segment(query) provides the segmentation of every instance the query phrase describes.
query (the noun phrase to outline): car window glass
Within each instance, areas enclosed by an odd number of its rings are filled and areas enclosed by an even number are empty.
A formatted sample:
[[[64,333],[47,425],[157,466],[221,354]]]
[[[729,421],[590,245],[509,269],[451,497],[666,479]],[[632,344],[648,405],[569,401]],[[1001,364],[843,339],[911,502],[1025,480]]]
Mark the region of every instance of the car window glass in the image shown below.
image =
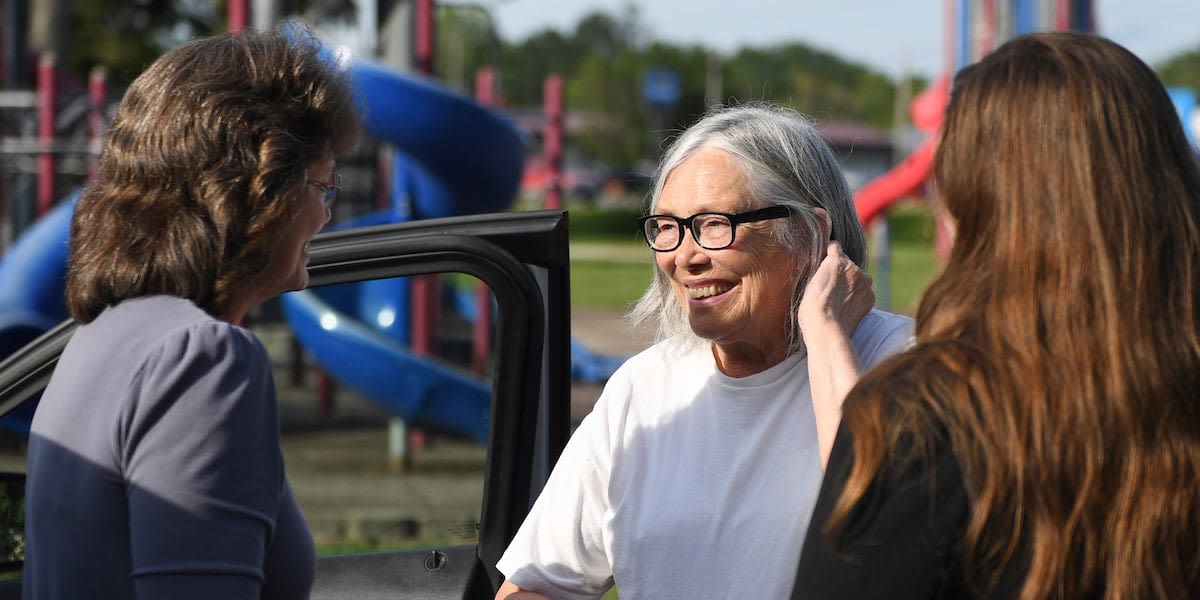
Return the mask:
[[[485,321],[495,313],[485,286],[466,274],[445,274],[433,276],[396,278],[316,288],[262,305],[247,323],[266,345],[273,361],[279,398],[283,453],[291,484],[321,555],[476,543],[482,496],[491,382],[490,327],[478,323],[482,298]],[[413,295],[425,293],[429,299],[418,311],[432,327],[413,326]]]

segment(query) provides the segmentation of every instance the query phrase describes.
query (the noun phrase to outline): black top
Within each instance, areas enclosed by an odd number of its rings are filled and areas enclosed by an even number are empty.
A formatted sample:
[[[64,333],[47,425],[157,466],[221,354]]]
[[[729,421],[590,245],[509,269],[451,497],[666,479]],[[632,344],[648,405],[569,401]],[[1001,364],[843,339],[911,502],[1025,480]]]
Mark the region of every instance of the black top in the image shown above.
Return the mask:
[[[933,447],[914,454],[911,447],[896,449],[854,512],[831,539],[825,532],[831,510],[841,493],[853,463],[853,440],[845,425],[839,429],[802,552],[792,599],[881,598],[892,600],[979,597],[974,593],[969,594],[963,580],[959,542],[970,511],[958,464],[943,438],[934,441]]]

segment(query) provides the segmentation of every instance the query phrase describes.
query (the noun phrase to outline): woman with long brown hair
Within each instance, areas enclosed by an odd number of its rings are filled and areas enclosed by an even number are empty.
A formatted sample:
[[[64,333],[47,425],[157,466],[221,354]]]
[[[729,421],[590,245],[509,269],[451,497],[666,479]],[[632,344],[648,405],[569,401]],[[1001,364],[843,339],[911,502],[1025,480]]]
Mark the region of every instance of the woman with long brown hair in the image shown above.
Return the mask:
[[[1200,596],[1200,274],[1200,171],[1168,94],[1152,70],[1127,50],[1096,35],[1045,32],[1016,38],[958,74],[934,164],[939,203],[955,239],[946,264],[923,298],[917,316],[917,345],[867,373],[843,403],[843,418],[800,561],[794,598],[1179,598]]]

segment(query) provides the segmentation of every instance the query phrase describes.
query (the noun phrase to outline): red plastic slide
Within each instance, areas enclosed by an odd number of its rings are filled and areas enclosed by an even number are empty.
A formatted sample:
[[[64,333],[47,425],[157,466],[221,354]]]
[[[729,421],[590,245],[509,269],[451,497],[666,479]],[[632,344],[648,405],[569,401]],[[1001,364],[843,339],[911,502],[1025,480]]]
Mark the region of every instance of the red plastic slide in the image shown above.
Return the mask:
[[[858,216],[865,227],[892,203],[914,193],[922,186],[930,174],[935,141],[931,138],[922,143],[913,153],[889,171],[869,182],[860,189],[854,199]]]
[[[944,76],[913,100],[910,110],[914,124],[930,136],[900,163],[887,172],[869,182],[858,191],[854,199],[859,220],[866,226],[894,202],[918,191],[930,176],[933,155],[936,144],[936,132],[940,126],[949,91],[949,78]]]

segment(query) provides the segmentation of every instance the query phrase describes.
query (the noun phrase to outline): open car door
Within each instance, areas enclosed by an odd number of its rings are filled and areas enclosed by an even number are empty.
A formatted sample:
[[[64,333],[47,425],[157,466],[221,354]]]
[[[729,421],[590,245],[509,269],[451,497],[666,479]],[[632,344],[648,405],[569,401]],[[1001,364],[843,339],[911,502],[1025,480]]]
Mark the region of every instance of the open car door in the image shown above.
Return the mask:
[[[530,211],[434,219],[321,234],[310,244],[310,288],[386,278],[443,273],[466,273],[490,287],[497,309],[485,464],[476,543],[398,551],[361,553],[319,558],[312,598],[369,600],[379,598],[444,599],[492,599],[502,579],[495,565],[542,487],[569,434],[570,366],[569,277],[567,214],[563,211]],[[0,362],[0,417],[38,398],[76,325],[68,320]],[[12,571],[18,578],[0,581],[0,598],[20,598],[20,556],[0,561],[0,570]],[[21,499],[22,473],[0,474],[0,482],[10,499]],[[0,531],[19,532],[6,522]]]

